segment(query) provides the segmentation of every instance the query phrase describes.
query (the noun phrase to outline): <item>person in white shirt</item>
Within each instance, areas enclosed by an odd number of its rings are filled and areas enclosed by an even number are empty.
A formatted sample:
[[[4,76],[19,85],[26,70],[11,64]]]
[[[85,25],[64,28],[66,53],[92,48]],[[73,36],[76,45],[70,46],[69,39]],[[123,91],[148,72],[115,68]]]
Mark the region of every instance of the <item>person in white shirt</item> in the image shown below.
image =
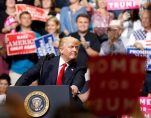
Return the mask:
[[[129,45],[139,49],[142,50],[144,50],[144,48],[151,48],[151,44],[150,47],[147,42],[149,42],[151,39],[151,11],[149,10],[145,10],[141,12],[141,21],[143,28],[142,28],[139,30],[134,31],[131,35],[129,41]],[[143,87],[142,95],[149,96],[151,96],[151,69],[150,71],[147,67],[146,72],[146,79],[144,83],[144,89]],[[148,58],[147,62],[151,61]]]
[[[132,46],[136,47],[137,48],[141,49],[145,48],[146,44],[145,46],[145,41],[147,38],[148,40],[150,36],[151,38],[151,11],[147,10],[144,10],[141,15],[141,21],[143,28],[140,29],[133,32],[130,37],[129,41],[129,45]]]

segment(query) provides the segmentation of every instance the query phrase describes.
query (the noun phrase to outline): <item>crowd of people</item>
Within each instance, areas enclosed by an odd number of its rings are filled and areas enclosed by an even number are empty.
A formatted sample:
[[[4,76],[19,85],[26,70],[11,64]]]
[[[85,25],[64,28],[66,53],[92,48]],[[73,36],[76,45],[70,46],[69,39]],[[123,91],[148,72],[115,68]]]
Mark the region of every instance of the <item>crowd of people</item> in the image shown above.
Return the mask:
[[[88,85],[89,79],[87,68],[87,61],[89,56],[94,56],[121,53],[126,54],[127,47],[135,47],[141,50],[143,50],[145,47],[142,42],[146,40],[149,36],[151,40],[151,1],[141,2],[139,9],[129,10],[117,10],[111,11],[107,10],[107,0],[96,0],[96,2],[92,0],[65,0],[61,2],[61,0],[4,0],[0,0],[0,6],[1,10],[0,15],[1,16],[0,21],[0,62],[3,67],[1,65],[0,74],[0,95],[5,99],[6,90],[3,90],[10,85],[12,86],[33,85],[61,85],[63,84],[71,86],[73,96],[78,95],[82,102],[86,101],[88,97],[89,91]],[[34,32],[36,38],[37,38],[47,34],[53,34],[54,39],[53,46],[59,49],[60,55],[51,59],[47,59],[44,64],[44,58],[38,59],[37,55],[36,53],[11,56],[7,56],[6,46],[7,40],[4,35],[9,33],[22,32],[27,32],[30,31]],[[31,14],[27,11],[25,11],[18,15],[16,11],[16,4],[26,4],[34,6],[40,8],[44,9],[47,13],[47,21],[45,22],[32,20]],[[146,78],[143,89],[142,94],[148,96],[151,92],[151,71],[147,69],[146,74]],[[66,74],[60,75],[61,72]],[[43,69],[41,73],[41,68]]]

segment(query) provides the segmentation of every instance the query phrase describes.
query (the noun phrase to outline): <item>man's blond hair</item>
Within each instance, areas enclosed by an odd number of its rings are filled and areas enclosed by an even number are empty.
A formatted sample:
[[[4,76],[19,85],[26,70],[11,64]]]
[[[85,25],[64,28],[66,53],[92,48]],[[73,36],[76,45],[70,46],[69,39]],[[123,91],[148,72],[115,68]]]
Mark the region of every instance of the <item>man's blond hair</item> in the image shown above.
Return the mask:
[[[64,44],[73,43],[77,46],[78,46],[80,45],[80,41],[77,39],[73,37],[69,36],[70,37],[65,37],[59,40],[59,49],[63,47]]]

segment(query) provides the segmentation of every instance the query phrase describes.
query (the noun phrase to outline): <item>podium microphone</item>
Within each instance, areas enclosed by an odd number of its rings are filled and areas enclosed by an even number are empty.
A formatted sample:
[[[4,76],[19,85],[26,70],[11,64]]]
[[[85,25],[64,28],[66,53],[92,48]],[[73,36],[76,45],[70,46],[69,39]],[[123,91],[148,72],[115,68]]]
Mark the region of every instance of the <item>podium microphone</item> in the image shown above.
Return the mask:
[[[44,60],[49,60],[54,57],[55,57],[55,54],[53,53],[49,54],[48,52],[45,57],[46,59]]]

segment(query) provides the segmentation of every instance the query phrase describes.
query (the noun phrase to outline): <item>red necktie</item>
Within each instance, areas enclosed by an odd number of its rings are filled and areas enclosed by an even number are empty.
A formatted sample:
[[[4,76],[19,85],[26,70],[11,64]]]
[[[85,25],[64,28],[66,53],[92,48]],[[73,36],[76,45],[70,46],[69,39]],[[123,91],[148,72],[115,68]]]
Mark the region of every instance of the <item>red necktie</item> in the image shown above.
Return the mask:
[[[56,85],[62,85],[62,81],[65,69],[65,68],[67,65],[65,62],[62,66],[62,67],[58,75],[58,76],[57,80]]]

